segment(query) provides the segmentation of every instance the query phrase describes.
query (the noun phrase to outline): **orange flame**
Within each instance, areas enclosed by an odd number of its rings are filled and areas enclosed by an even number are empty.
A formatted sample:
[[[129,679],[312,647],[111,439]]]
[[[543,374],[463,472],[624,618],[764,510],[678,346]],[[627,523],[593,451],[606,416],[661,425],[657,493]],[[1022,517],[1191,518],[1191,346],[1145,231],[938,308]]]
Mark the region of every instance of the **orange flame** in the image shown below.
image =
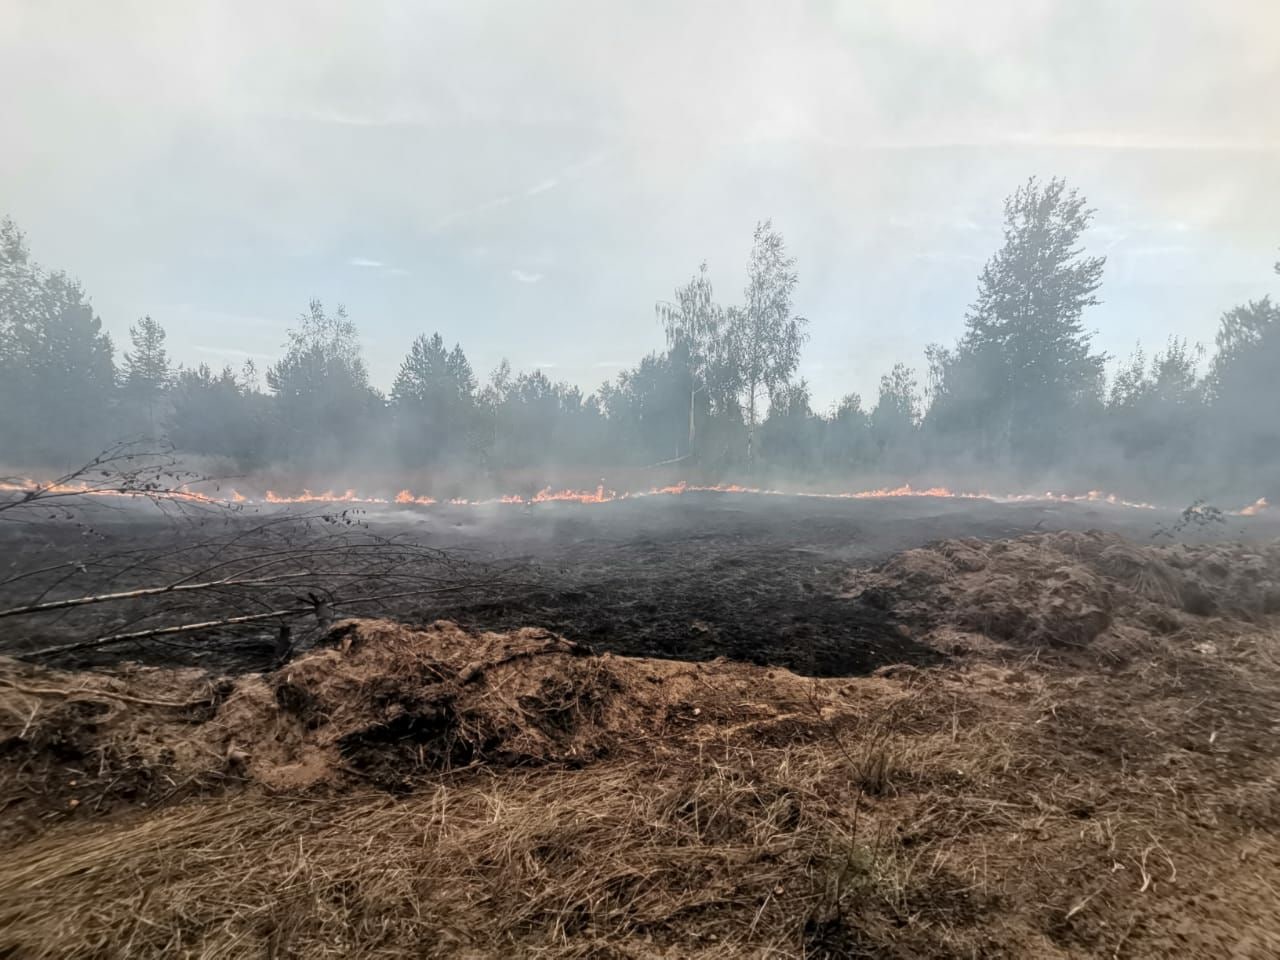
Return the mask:
[[[528,505],[551,502],[573,502],[583,504],[598,504],[655,496],[676,496],[688,493],[706,493],[766,496],[788,496],[824,499],[938,498],[984,500],[1001,503],[1029,502],[1098,503],[1141,509],[1158,509],[1151,503],[1122,499],[1116,495],[1094,490],[1081,494],[1042,493],[994,494],[983,491],[954,491],[945,487],[914,488],[909,485],[847,492],[800,492],[744,486],[739,484],[692,484],[685,481],[638,491],[615,491],[600,483],[594,490],[556,489],[547,487],[528,497],[513,494],[479,499],[456,497],[442,501],[428,495],[418,495],[406,488],[391,497],[362,496],[354,490],[314,492],[306,488],[300,494],[284,495],[268,489],[259,501],[232,489],[223,497],[198,493],[183,486],[175,490],[149,491],[96,486],[81,482],[73,484],[43,484],[24,478],[0,482],[0,492],[28,493],[45,492],[62,495],[121,496],[184,500],[211,503],[251,504],[257,502],[273,504],[342,504],[428,506],[443,503],[453,506],[478,506],[491,504]],[[1238,516],[1257,516],[1269,508],[1268,500],[1264,497],[1232,513]]]

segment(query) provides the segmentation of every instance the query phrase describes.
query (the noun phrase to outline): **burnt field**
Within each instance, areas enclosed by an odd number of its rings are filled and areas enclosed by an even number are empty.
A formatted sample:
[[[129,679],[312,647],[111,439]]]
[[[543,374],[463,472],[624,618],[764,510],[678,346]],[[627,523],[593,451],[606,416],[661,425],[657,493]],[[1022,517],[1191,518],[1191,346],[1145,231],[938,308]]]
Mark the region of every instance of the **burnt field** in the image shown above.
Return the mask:
[[[145,595],[4,618],[0,653],[19,655],[45,650],[38,660],[60,666],[100,666],[130,660],[235,673],[265,669],[281,658],[280,624],[288,623],[292,650],[308,648],[329,620],[347,616],[388,616],[414,625],[446,618],[474,631],[542,627],[599,652],[693,660],[724,657],[821,676],[861,675],[885,664],[935,662],[940,652],[918,644],[887,609],[847,590],[849,571],[930,542],[961,537],[1006,538],[1034,532],[1097,529],[1121,533],[1138,543],[1264,539],[1280,534],[1280,522],[1263,515],[1178,526],[1177,513],[1094,503],[1001,502],[925,497],[847,500],[743,494],[693,493],[604,503],[360,508],[269,506],[222,510],[161,510],[147,502],[87,500],[71,509],[0,525],[0,608],[142,591]],[[100,638],[201,624],[206,628],[96,644]],[[332,604],[306,616],[317,597]]]
[[[161,513],[142,503],[95,502],[71,515],[6,524],[0,700],[0,842],[11,868],[0,879],[0,955],[28,957],[741,957],[1271,958],[1279,954],[1280,812],[1275,740],[1280,679],[1280,530],[1266,515],[1181,524],[1180,515],[1097,504],[998,503],[928,498],[851,501],[729,495],[688,495],[597,504],[309,511],[294,507]]]
[[[0,879],[0,955],[28,957],[741,957],[1271,958],[1279,954],[1280,812],[1275,740],[1280,679],[1280,539],[1265,515],[1192,525],[1152,540],[1177,517],[1128,508],[916,499],[852,502],[724,495],[585,504],[313,514],[281,509],[168,517],[103,503],[75,517],[6,526],[5,605],[45,606],[0,619],[0,846],[10,867]]]

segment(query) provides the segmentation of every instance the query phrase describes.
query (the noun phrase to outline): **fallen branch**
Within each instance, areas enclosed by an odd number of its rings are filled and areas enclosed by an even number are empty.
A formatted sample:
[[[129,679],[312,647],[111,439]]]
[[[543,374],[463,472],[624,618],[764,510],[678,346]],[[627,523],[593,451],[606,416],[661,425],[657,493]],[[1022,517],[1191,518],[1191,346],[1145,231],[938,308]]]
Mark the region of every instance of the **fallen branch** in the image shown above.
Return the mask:
[[[307,573],[297,573],[271,577],[250,579],[226,579],[196,583],[177,584],[104,594],[92,595],[33,604],[0,610],[0,618],[51,611],[127,599],[133,599],[182,592],[212,589],[231,586],[262,586],[311,575]]]
[[[263,613],[175,626],[156,628],[113,635],[25,652],[22,657],[41,657],[61,653],[104,646],[115,643],[188,633],[196,631],[259,621],[304,615],[313,613],[313,607],[297,607]]]
[[[41,657],[99,647],[117,643],[195,632],[202,630],[270,620],[312,615],[317,615],[317,605],[307,605],[255,614],[166,627],[160,627],[117,634],[25,652],[19,655],[23,657]],[[476,584],[463,584],[431,590],[416,590],[331,601],[328,605],[334,607],[350,606],[412,596],[429,596],[475,588]]]
[[[211,697],[203,697],[185,701],[170,701],[137,697],[102,689],[78,688],[53,688],[29,687],[4,679],[0,679],[0,685],[20,693],[36,696],[61,696],[65,698],[85,697],[90,698],[97,696],[137,705],[182,709],[209,704]]]

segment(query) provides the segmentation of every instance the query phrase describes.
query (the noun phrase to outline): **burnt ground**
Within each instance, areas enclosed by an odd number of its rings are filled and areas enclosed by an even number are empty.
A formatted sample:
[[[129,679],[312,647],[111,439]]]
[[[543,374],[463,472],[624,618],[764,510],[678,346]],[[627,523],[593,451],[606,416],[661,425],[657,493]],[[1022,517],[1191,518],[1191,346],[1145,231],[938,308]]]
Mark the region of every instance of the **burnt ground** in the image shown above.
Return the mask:
[[[522,629],[474,637],[445,622],[420,631],[386,619],[348,620],[278,668],[229,678],[189,669],[59,670],[0,657],[0,847],[14,866],[0,877],[0,955],[40,958],[136,956],[300,956],[797,957],[1273,958],[1280,955],[1280,770],[1274,749],[1280,686],[1280,547],[1275,521],[1242,518],[1187,538],[1265,542],[1144,547],[1164,515],[1099,507],[900,501],[852,503],[728,497],[509,510],[388,512],[299,531],[295,514],[167,524],[111,512],[88,528],[44,523],[5,530],[7,602],[16,584],[47,583],[49,597],[134,586],[207,569],[239,543],[252,566],[279,549],[342,592],[395,583],[384,564],[465,585],[464,599],[408,597],[392,615]],[[238,670],[271,660],[270,637],[257,627],[99,650],[87,663],[129,658]],[[139,613],[115,601],[39,617],[0,617],[7,650],[130,628]],[[809,677],[739,662],[598,656],[537,626],[625,653],[669,646],[684,659],[726,654],[839,674],[915,660],[856,679]],[[160,612],[184,620],[281,604],[289,591],[189,594]]]
[[[447,618],[475,631],[542,627],[603,652],[695,660],[725,657],[825,676],[865,674],[886,663],[933,663],[940,654],[918,642],[885,611],[844,593],[851,568],[873,564],[905,549],[952,537],[1004,538],[1035,531],[1101,529],[1119,532],[1140,543],[1169,542],[1154,535],[1175,522],[1176,513],[1096,504],[1001,503],[933,498],[847,500],[709,493],[647,498],[601,504],[547,503],[530,506],[384,508],[348,514],[363,529],[442,550],[492,577],[489,588],[424,601],[411,596],[352,613],[388,615],[419,624]],[[284,514],[281,507],[192,520],[161,516],[145,503],[110,509],[91,504],[74,522],[54,517],[0,525],[1,580],[25,570],[72,564],[86,556],[141,555],[182,549],[182,543]],[[123,644],[44,659],[59,666],[101,666],[125,660],[235,672],[265,669],[275,659],[275,625],[215,629],[179,638]],[[0,653],[14,653],[128,628],[138,620],[124,604],[93,606],[93,618],[61,614],[0,620]],[[1280,535],[1280,519],[1261,515],[1180,531],[1180,539],[1260,539]],[[235,615],[258,608],[228,609],[226,599],[193,596],[176,622]],[[92,565],[49,596],[75,595],[120,588],[118,583],[95,582]],[[32,599],[24,580],[0,592],[0,607]]]

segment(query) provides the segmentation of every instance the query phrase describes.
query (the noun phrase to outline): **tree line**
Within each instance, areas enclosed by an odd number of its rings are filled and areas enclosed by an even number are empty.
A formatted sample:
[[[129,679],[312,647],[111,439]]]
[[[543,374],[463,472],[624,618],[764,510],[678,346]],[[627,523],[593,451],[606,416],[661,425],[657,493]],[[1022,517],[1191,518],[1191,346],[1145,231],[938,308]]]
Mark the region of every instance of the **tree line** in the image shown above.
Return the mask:
[[[923,374],[901,362],[883,375],[873,399],[850,393],[826,411],[814,411],[807,381],[797,376],[808,324],[793,308],[799,273],[781,234],[766,220],[753,233],[741,299],[720,301],[706,263],[655,308],[666,344],[590,394],[538,371],[514,372],[505,360],[481,384],[461,345],[425,332],[413,341],[387,393],[371,384],[356,325],[341,305],[331,310],[314,299],[290,329],[280,357],[265,369],[175,365],[161,323],[148,315],[133,325],[120,358],[78,281],[36,263],[12,219],[0,224],[0,463],[31,467],[69,462],[125,435],[164,436],[181,452],[223,458],[244,472],[274,465],[326,471],[358,457],[413,470],[444,469],[489,475],[562,467],[598,469],[673,465],[693,479],[837,479],[843,482],[986,482],[998,475],[1010,488],[1055,477],[1063,483],[1197,494],[1280,493],[1280,307],[1267,297],[1234,307],[1222,316],[1212,352],[1174,336],[1149,355],[1140,347],[1111,374],[1084,319],[1102,289],[1106,257],[1089,255],[1081,241],[1095,211],[1064,180],[1031,178],[1005,200],[1003,242],[986,263],[956,343],[927,347]]]

